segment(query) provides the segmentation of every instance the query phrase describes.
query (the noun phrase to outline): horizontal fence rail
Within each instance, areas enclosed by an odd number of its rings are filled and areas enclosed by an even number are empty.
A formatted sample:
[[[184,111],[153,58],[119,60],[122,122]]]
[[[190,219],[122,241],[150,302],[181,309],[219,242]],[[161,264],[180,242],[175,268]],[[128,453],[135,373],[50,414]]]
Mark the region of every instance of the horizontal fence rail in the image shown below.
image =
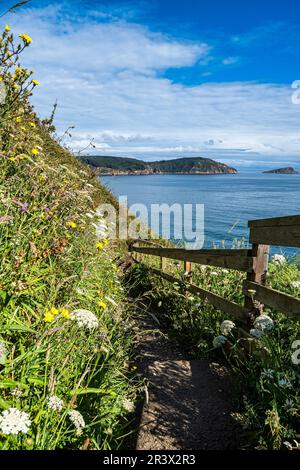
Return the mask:
[[[133,245],[132,250],[138,253],[161,257],[169,259],[193,262],[197,264],[214,266],[228,269],[232,269],[247,272],[252,272],[254,265],[254,258],[249,256],[248,255],[248,250],[237,250],[237,254],[234,250],[187,250],[179,248],[142,247],[140,247]]]
[[[249,221],[248,225],[250,229],[250,242],[268,245],[295,247],[300,247],[300,215],[292,216],[269,219],[264,219]]]
[[[251,249],[219,249],[187,250],[183,248],[167,248],[159,246],[153,242],[136,239],[129,244],[129,251],[136,253],[138,257],[135,261],[141,261],[141,255],[147,255],[160,257],[160,269],[148,268],[151,272],[172,283],[182,283],[186,290],[196,295],[216,308],[234,316],[244,325],[249,325],[252,318],[261,313],[264,305],[272,308],[300,321],[300,299],[265,286],[266,282],[270,245],[277,246],[300,247],[300,215],[249,221]],[[242,271],[247,274],[247,278],[243,283],[243,292],[245,296],[244,306],[239,305],[214,293],[192,284],[192,263]],[[163,271],[165,258],[184,262],[185,282]],[[140,246],[141,242],[149,246]]]

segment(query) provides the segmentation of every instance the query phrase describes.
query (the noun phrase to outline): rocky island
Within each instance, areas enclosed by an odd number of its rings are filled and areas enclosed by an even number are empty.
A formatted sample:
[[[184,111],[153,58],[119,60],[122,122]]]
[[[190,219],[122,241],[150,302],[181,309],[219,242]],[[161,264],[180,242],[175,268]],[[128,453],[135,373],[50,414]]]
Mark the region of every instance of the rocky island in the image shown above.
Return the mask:
[[[180,158],[150,162],[145,161],[133,158],[108,156],[83,156],[79,158],[87,164],[91,166],[96,175],[100,176],[125,175],[139,175],[162,174],[200,174],[204,175],[215,174],[236,174],[237,170],[222,163],[207,158],[199,157],[192,157]]]
[[[293,167],[285,167],[283,168],[277,169],[265,171],[262,173],[269,174],[299,174],[298,170],[297,172]]]

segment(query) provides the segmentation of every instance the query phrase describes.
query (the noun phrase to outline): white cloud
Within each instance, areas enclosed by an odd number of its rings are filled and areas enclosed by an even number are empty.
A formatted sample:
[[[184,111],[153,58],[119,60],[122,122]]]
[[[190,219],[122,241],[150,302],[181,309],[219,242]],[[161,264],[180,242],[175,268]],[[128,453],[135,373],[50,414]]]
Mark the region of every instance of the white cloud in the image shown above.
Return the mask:
[[[292,91],[288,86],[245,82],[221,83],[201,83],[201,72],[199,78],[199,85],[191,87],[164,78],[163,72],[174,67],[191,67],[209,58],[210,48],[206,43],[186,42],[153,32],[145,27],[124,21],[98,22],[89,15],[76,22],[62,14],[59,6],[55,5],[42,9],[27,9],[12,18],[11,24],[17,32],[25,32],[33,36],[33,45],[24,55],[25,63],[35,69],[36,76],[43,83],[35,93],[34,103],[42,116],[49,115],[53,103],[58,99],[57,126],[61,134],[69,125],[76,125],[71,144],[77,150],[85,147],[94,138],[96,146],[95,153],[121,154],[154,159],[161,155],[165,158],[183,155],[204,155],[225,159],[235,155],[240,158],[245,154],[254,160],[260,159],[262,155],[271,157],[281,155],[282,159],[300,156],[299,131],[300,106],[291,104]],[[227,57],[222,62],[233,63],[234,57]]]

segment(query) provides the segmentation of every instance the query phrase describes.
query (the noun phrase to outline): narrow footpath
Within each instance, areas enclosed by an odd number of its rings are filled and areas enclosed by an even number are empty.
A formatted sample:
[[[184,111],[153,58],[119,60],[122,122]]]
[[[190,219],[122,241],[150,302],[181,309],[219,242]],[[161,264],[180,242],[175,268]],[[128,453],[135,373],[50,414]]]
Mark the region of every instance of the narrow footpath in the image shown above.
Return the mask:
[[[146,380],[145,397],[138,419],[137,432],[131,445],[138,450],[212,450],[237,449],[239,440],[239,429],[231,414],[236,411],[234,404],[234,389],[231,375],[225,366],[205,359],[197,360],[189,360],[187,356],[174,342],[169,339],[166,331],[160,324],[156,315],[137,307],[135,316],[136,344],[138,356],[138,369],[140,373]]]

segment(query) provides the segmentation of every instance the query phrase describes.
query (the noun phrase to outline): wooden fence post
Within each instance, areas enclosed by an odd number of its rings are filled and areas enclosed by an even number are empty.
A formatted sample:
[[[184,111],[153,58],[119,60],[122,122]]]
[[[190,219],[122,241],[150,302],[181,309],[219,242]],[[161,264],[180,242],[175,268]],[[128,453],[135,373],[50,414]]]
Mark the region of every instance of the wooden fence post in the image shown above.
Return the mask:
[[[165,267],[165,259],[164,257],[160,257],[160,270],[163,271]]]
[[[250,250],[250,256],[254,258],[254,264],[252,272],[247,273],[247,280],[257,283],[261,285],[265,285],[266,281],[266,277],[268,268],[269,252],[269,245],[256,244],[252,244],[252,250]],[[254,317],[262,312],[262,306],[257,306],[253,299],[253,294],[252,296],[250,291],[249,293],[245,294],[245,307],[249,308],[251,315]]]
[[[188,282],[192,282],[192,263],[189,261],[184,261],[184,270],[186,278]]]

